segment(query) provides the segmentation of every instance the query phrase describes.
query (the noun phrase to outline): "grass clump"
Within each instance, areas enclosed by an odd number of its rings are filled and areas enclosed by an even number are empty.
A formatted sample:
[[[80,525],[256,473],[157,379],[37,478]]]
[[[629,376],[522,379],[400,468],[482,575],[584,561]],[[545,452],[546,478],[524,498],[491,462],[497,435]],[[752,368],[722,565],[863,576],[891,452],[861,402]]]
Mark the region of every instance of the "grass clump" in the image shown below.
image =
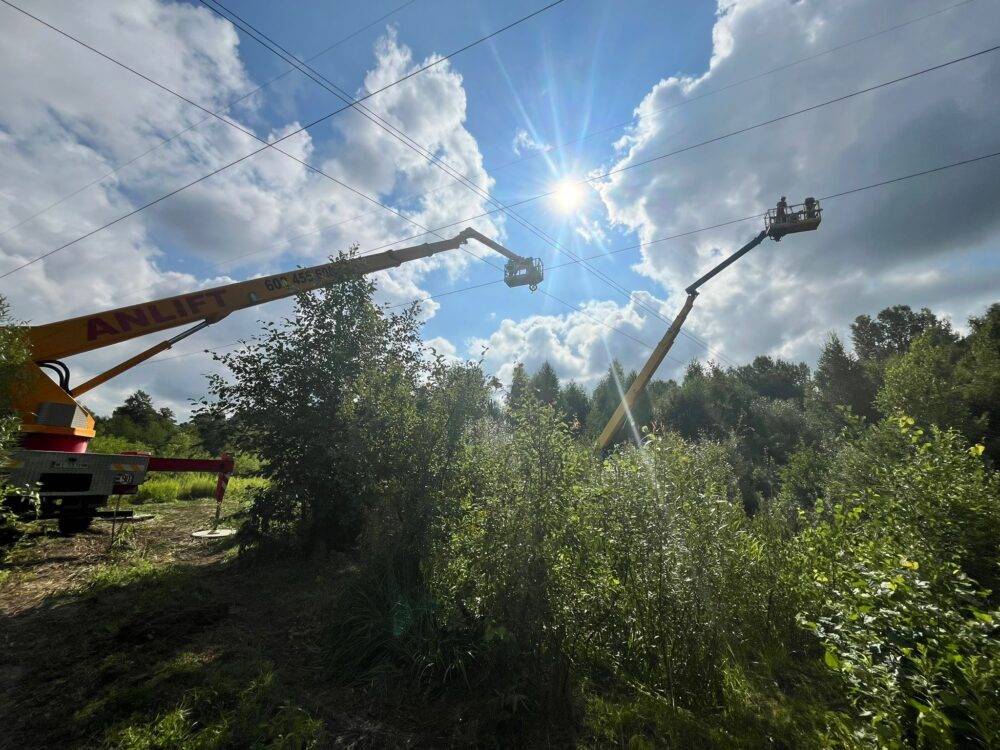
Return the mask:
[[[177,705],[158,714],[152,719],[139,715],[119,723],[107,733],[105,747],[126,750],[156,750],[169,748],[183,750],[207,750],[217,748],[274,748],[284,750],[303,750],[319,747],[323,737],[322,723],[288,700],[272,669],[267,666],[247,683],[245,675],[219,675],[207,685],[187,691]]]
[[[193,474],[178,474],[153,477],[142,484],[132,499],[132,503],[163,503],[178,500],[183,501],[214,497],[217,483],[217,475]],[[264,488],[267,484],[267,480],[260,477],[232,477],[227,487],[226,495],[242,498],[253,488]]]

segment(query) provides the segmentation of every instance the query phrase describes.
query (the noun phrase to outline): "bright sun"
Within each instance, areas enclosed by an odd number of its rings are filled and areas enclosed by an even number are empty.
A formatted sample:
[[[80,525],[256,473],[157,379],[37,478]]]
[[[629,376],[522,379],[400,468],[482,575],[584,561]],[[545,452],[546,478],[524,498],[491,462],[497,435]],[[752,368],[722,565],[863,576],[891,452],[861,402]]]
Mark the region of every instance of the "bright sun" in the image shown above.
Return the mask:
[[[583,186],[578,182],[570,180],[564,180],[555,185],[552,196],[555,207],[562,213],[569,213],[580,207],[583,202],[585,195]]]

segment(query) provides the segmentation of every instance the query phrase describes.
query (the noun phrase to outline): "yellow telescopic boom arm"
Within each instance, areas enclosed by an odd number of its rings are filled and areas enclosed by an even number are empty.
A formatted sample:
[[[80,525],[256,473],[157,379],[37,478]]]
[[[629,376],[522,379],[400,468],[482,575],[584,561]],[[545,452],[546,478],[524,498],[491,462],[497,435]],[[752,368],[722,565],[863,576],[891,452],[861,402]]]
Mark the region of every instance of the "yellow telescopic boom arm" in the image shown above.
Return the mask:
[[[88,315],[28,328],[34,360],[53,360],[112,345],[145,335],[201,321],[215,322],[235,311],[323,287],[346,275],[363,275],[399,266],[404,263],[458,248],[469,240],[474,239],[501,253],[511,261],[527,263],[531,260],[519,256],[471,228],[467,228],[454,237],[436,242],[318,265]]]
[[[542,266],[539,260],[520,256],[471,228],[466,228],[454,237],[420,245],[332,262],[46,324],[28,327],[26,333],[33,353],[22,387],[13,399],[22,420],[22,432],[89,439],[94,433],[94,418],[76,401],[77,397],[169,348],[179,341],[224,318],[232,312],[327,286],[346,276],[363,275],[400,266],[407,262],[455,249],[473,239],[502,254],[508,259],[504,271],[504,281],[511,287],[528,285],[534,288],[542,279]],[[70,389],[68,369],[60,359],[182,326],[190,327]],[[58,384],[46,377],[41,368],[52,369],[60,375]]]
[[[777,209],[770,209],[765,215],[765,228],[746,244],[710,270],[686,288],[687,298],[680,312],[654,350],[596,441],[595,447],[598,452],[604,451],[624,424],[626,417],[631,418],[631,413],[639,396],[646,387],[671,348],[698,295],[698,288],[734,263],[769,237],[777,242],[789,234],[816,230],[821,222],[821,210],[818,199],[807,198],[803,204],[789,207],[782,202]]]

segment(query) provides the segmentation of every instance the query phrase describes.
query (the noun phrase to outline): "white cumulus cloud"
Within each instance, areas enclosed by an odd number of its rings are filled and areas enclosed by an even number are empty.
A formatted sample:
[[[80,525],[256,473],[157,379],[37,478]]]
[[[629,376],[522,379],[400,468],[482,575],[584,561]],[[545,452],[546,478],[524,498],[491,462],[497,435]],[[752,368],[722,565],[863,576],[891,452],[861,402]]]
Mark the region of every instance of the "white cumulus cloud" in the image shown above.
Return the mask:
[[[213,119],[197,126],[108,178],[33,218],[29,217],[205,117],[204,113],[8,8],[2,9],[5,45],[0,46],[0,164],[0,271],[12,268],[260,147],[261,141]],[[421,231],[411,223],[270,149],[1,281],[0,289],[20,319],[40,323],[177,293],[326,258],[356,242],[364,251]],[[67,4],[52,0],[33,3],[30,11],[216,112],[257,85],[243,66],[239,39],[231,25],[199,6],[151,0]],[[281,143],[279,147],[430,228],[485,211],[485,201],[351,110]],[[475,139],[465,127],[466,101],[461,75],[446,61],[368,100],[365,104],[482,188],[493,188]],[[276,318],[288,312],[288,302],[235,314],[163,356],[164,363],[140,367],[88,395],[86,402],[102,413],[138,386],[177,410],[186,411],[188,397],[204,391],[201,373],[214,367],[205,356],[167,358],[252,335],[260,318]],[[463,253],[452,253],[380,274],[380,299],[394,304],[426,295],[422,281],[438,269],[460,277],[472,259]],[[391,29],[377,42],[369,71],[357,91],[374,90],[423,66]],[[260,128],[267,89],[225,114],[265,141],[299,129],[298,121]],[[71,359],[76,382],[155,342],[142,340]],[[500,238],[503,226],[485,219],[475,225],[484,233]],[[437,308],[433,301],[425,304],[426,316]]]

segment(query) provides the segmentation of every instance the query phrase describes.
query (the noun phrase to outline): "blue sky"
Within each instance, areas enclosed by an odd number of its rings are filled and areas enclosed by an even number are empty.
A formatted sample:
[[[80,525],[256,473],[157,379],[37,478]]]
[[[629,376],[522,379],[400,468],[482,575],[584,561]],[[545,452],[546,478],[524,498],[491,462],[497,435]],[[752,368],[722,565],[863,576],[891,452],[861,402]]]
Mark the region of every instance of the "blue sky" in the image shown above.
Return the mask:
[[[366,101],[367,106],[505,203],[548,192],[561,182],[624,169],[579,188],[571,208],[545,197],[516,210],[564,251],[499,213],[473,223],[516,251],[558,266],[571,253],[587,257],[763,211],[780,196],[825,195],[1000,150],[995,124],[1000,113],[1000,55],[991,53],[634,169],[664,153],[991,47],[1000,16],[994,0],[723,0],[718,2],[568,1]],[[830,330],[844,333],[854,316],[897,303],[931,307],[959,325],[994,300],[999,283],[996,159],[830,201],[820,232],[766,244],[705,290],[661,375],[676,377],[693,358],[741,364],[760,352],[812,363]],[[8,8],[0,8],[0,61],[9,72],[0,85],[0,259],[3,269],[22,263],[258,147],[252,138],[211,120],[162,146],[160,141],[201,120],[205,114]],[[356,241],[365,251],[419,230],[270,150],[1,281],[0,291],[24,320],[43,322],[323,260]],[[497,284],[427,302],[425,337],[448,356],[475,357],[487,347],[486,366],[505,380],[518,360],[533,368],[548,358],[562,376],[592,386],[616,356],[628,367],[639,366],[681,304],[685,285],[758,231],[749,221],[554,270],[538,294]],[[197,2],[98,0],[85,6],[49,0],[14,0],[41,18],[214,111],[286,70],[287,64]],[[441,226],[489,210],[486,202],[352,110],[284,141],[281,147],[426,226]],[[416,0],[312,62],[318,71],[352,95],[386,84],[540,7],[544,3]],[[161,358],[95,391],[90,404],[100,413],[139,386],[183,413],[215,365],[199,350],[228,346],[290,308],[278,304],[235,315]],[[303,59],[401,6],[402,0],[349,3],[230,0],[226,6]],[[294,71],[228,113],[259,138],[272,139],[342,106],[331,93]],[[498,279],[499,271],[460,252],[379,275],[380,299],[392,304]],[[80,379],[153,342],[88,354],[70,363]],[[147,150],[149,155],[49,210],[45,207]],[[631,296],[596,278],[600,271]],[[579,140],[619,122],[626,126]],[[740,82],[780,66],[781,72]]]
[[[630,120],[636,103],[659,79],[662,68],[693,75],[707,67],[716,8],[708,3],[680,3],[671,9],[661,2],[635,2],[625,6],[593,1],[558,7],[459,56],[452,65],[461,73],[468,102],[466,127],[475,136],[489,174],[497,180],[491,194],[503,203],[546,192],[562,179],[579,179],[607,162],[612,143],[625,132],[622,126],[546,154],[514,149],[515,135],[522,129],[539,142],[558,145]],[[453,50],[539,8],[539,2],[479,3],[434,1],[408,4],[392,16],[311,62],[311,66],[344,89],[354,90],[372,64],[371,49],[390,24],[418,60]],[[326,3],[301,4],[292,15],[275,3],[253,2],[227,6],[303,60],[403,5],[395,0],[386,3],[333,7]],[[425,327],[428,336],[462,340],[490,335],[497,317],[566,310],[550,299],[497,286],[477,291],[474,316],[463,299],[444,305]],[[259,127],[278,128],[290,119],[310,121],[342,105],[335,96],[297,72],[266,88],[260,95]],[[519,212],[578,255],[594,255],[601,247],[584,241],[572,229],[573,218],[553,209],[550,201],[539,201]],[[285,71],[288,65],[248,35],[240,33],[240,55],[254,81],[267,81]],[[548,266],[568,258],[513,222],[507,222],[507,245],[525,255],[540,255]],[[552,276],[553,293],[576,300],[603,289],[584,268]],[[656,283],[633,272],[620,256],[601,265],[627,288],[652,290]],[[317,149],[344,147],[336,133],[321,125],[312,132]],[[478,263],[469,270],[466,286],[498,278],[497,270]],[[663,45],[634,45],[635,38],[647,37],[650,23],[663,26]],[[616,247],[635,241],[628,232],[608,230],[608,245]],[[455,287],[453,278],[433,279],[426,288],[432,295]],[[342,117],[360,129],[374,126],[347,112]],[[364,251],[370,244],[360,235],[355,237]],[[293,242],[286,258],[296,260]],[[405,203],[405,194],[391,196]]]

